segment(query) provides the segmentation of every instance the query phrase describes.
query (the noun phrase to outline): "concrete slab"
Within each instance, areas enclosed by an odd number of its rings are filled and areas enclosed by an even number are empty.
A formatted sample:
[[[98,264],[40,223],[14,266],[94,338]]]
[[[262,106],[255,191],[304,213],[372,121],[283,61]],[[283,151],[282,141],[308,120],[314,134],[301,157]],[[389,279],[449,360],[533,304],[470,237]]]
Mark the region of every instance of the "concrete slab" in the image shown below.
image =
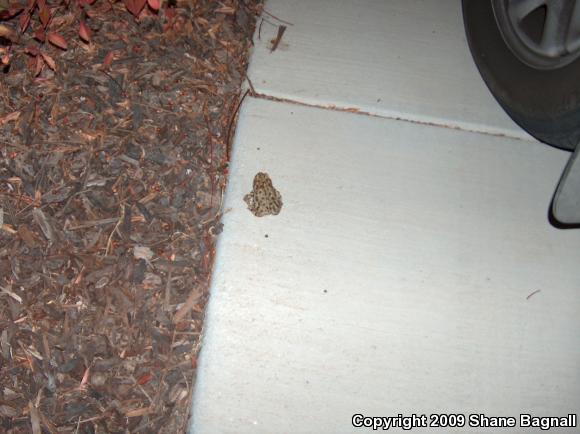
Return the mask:
[[[564,416],[580,409],[580,345],[580,296],[580,231],[559,231],[546,224],[546,206],[569,154],[537,143],[250,98],[242,108],[233,151],[230,180],[225,200],[224,231],[220,236],[192,413],[192,432],[199,434],[232,433],[340,433],[361,432],[350,424],[354,413],[372,416],[473,412],[496,416],[517,416],[524,411],[540,416]],[[242,198],[251,188],[253,175],[259,171],[268,172],[285,203],[280,215],[257,218],[247,210]],[[540,432],[514,428],[508,432]],[[456,432],[494,432],[462,429]]]
[[[481,79],[470,55],[464,32],[461,11],[461,2],[456,0],[359,0],[268,0],[266,10],[294,25],[288,27],[277,50],[271,53],[271,41],[277,34],[276,20],[266,15],[258,38],[258,30],[254,39],[255,47],[248,74],[257,92],[274,97],[294,100],[313,105],[347,107],[382,116],[446,125],[463,129],[530,139],[499,107]]]

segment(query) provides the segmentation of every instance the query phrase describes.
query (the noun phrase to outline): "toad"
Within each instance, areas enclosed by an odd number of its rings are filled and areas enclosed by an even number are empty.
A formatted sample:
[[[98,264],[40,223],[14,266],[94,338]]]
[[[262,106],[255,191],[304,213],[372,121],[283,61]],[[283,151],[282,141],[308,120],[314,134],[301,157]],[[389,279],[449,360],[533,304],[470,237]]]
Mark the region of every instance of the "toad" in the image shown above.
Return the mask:
[[[260,172],[255,175],[253,182],[253,189],[249,194],[245,195],[243,199],[248,206],[248,208],[255,216],[260,217],[267,215],[278,215],[283,205],[281,195],[273,186],[271,179],[267,173]]]

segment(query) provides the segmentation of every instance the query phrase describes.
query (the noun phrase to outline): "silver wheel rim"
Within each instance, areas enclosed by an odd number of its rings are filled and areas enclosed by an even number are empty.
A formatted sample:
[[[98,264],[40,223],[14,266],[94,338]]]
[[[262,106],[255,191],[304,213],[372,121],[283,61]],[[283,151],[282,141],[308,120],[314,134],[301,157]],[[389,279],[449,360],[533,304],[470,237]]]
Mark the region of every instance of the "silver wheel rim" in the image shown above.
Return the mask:
[[[575,0],[492,0],[494,14],[503,39],[516,57],[527,65],[536,69],[555,69],[560,68],[570,63],[580,56],[580,3]]]

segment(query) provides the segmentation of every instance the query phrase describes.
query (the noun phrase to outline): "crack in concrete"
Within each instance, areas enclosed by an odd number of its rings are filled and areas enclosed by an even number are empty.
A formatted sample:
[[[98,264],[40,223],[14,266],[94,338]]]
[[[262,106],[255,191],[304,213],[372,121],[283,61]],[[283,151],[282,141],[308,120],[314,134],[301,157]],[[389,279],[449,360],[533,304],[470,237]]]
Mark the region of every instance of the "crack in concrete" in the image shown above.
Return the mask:
[[[251,97],[258,99],[262,99],[271,101],[296,105],[340,112],[345,112],[360,115],[378,118],[407,122],[419,125],[438,127],[454,130],[487,135],[492,136],[531,142],[535,139],[521,137],[498,132],[496,133],[488,131],[466,128],[459,125],[452,125],[403,117],[383,115],[362,110],[356,107],[342,107],[331,104],[326,105],[322,104],[314,104],[287,98],[277,97],[257,92],[253,88],[248,90]]]

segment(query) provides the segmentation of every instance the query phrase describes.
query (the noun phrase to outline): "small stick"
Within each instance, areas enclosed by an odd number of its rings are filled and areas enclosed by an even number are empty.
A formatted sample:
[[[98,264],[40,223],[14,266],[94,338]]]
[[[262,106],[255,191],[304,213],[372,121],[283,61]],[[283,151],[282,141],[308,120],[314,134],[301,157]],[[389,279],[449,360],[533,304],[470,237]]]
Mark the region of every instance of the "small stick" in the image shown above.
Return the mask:
[[[294,24],[292,23],[281,19],[271,13],[270,13],[264,9],[263,8],[263,13],[264,13],[277,20],[278,21],[288,25],[293,26]]]
[[[270,51],[271,53],[275,51],[281,41],[283,35],[287,28],[286,26],[282,25],[278,27],[278,32],[276,38]]]
[[[124,96],[126,97],[127,95],[125,91],[121,85],[107,72],[103,70],[100,71],[104,74],[111,80],[115,83],[123,95]]]
[[[119,217],[114,217],[116,218],[112,218],[97,220],[90,220],[85,222],[78,225],[69,227],[68,230],[78,230],[96,226],[108,225],[113,223],[117,223],[120,219]],[[132,223],[145,222],[145,218],[142,216],[132,216],[131,221]]]
[[[249,86],[251,90],[251,96],[255,97],[257,94],[253,85],[251,81],[247,75],[245,77],[248,82]]]
[[[165,286],[165,292],[164,303],[163,307],[165,311],[169,311],[170,307],[171,294],[171,290],[170,286],[172,277],[172,270],[173,269],[169,268],[166,285]]]
[[[237,114],[242,103],[250,91],[251,90],[247,90],[244,94],[243,96],[238,103],[236,107],[230,120],[230,121],[227,132],[226,141],[226,145],[227,161],[231,160],[230,159],[230,150],[231,146],[230,139],[231,131],[234,120]]]
[[[187,299],[177,311],[173,317],[173,323],[175,324],[181,321],[185,316],[201,298],[203,296],[200,292],[198,287],[196,285],[191,291]]]
[[[113,235],[115,234],[115,232],[119,233],[118,231],[120,226],[122,225],[125,219],[125,210],[123,206],[121,209],[121,215],[118,220],[108,239],[104,256],[108,256],[110,247],[111,247]]]
[[[539,289],[535,291],[528,295],[526,298],[528,300],[533,296],[538,293],[542,291]]]

